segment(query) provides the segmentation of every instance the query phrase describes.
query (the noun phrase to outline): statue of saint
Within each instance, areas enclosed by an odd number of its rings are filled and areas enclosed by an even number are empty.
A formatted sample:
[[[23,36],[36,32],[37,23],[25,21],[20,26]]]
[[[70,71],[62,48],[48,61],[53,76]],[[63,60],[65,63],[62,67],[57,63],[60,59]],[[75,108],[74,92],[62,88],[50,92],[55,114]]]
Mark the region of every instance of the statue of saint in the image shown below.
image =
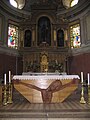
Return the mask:
[[[46,42],[47,40],[48,28],[44,23],[41,28],[41,38],[42,42]]]

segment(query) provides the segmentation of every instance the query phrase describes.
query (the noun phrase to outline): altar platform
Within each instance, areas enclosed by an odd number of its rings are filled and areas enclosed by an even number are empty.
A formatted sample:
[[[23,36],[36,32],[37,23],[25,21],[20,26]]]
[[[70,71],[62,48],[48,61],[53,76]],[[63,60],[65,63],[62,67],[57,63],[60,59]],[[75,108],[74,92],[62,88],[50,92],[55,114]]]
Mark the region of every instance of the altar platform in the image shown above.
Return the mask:
[[[46,74],[38,75],[32,74],[34,75],[17,75],[13,76],[13,78],[14,88],[20,92],[30,103],[59,103],[64,101],[71,93],[77,89],[79,80],[80,79],[78,75],[66,75],[50,74]]]
[[[24,97],[16,90],[14,90],[13,95],[14,93],[13,98],[13,102],[12,104],[8,104],[7,106],[0,105],[0,120],[74,120],[72,119],[77,120],[90,120],[90,104],[88,104],[88,98],[87,91],[86,87],[84,87],[85,93],[85,97],[84,95],[86,102],[86,104],[80,104],[81,92],[81,87],[80,83],[78,87],[67,99],[66,98],[64,102],[60,103],[52,103],[48,104],[38,103],[31,103],[26,100],[25,97]]]

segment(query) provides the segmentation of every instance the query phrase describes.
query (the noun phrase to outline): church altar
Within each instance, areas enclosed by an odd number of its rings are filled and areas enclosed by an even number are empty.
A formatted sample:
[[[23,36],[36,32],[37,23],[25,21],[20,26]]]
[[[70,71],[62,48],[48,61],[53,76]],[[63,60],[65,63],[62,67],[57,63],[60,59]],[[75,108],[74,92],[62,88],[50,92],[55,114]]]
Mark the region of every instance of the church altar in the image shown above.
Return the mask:
[[[57,72],[39,72],[41,73],[34,72],[36,73],[30,72],[23,72],[22,75],[66,75],[66,72],[61,72],[60,74],[57,70]]]
[[[14,75],[13,77],[14,81],[15,79],[24,80],[46,80],[53,79],[51,80],[55,79],[53,80],[58,79],[62,79],[60,80],[69,79],[75,79],[73,78],[78,79],[79,79],[79,76],[77,75],[68,75],[64,74],[60,75],[59,73],[35,73],[27,74],[28,73],[21,75]]]
[[[77,89],[79,80],[80,79],[78,75],[67,75],[63,74],[65,75],[53,74],[48,74],[44,73],[42,74],[38,73],[40,74],[24,75],[14,75],[13,78],[14,88],[18,91],[31,103],[59,103],[64,101],[71,93]]]

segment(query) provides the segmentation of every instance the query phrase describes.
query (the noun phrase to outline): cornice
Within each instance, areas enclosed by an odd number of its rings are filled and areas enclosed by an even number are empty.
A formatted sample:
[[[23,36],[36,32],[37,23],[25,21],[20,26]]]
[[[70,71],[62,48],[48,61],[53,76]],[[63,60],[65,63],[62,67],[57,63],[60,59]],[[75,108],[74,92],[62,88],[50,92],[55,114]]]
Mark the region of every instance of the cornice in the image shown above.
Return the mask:
[[[70,56],[75,56],[86,53],[90,53],[90,44],[85,45],[81,46],[81,48],[79,48],[69,49]]]
[[[31,14],[32,13],[21,10],[19,10],[11,6],[9,3],[2,0],[0,0],[0,11],[2,11],[9,16],[16,18],[19,20],[23,19],[21,18],[26,18],[31,15]]]
[[[56,6],[50,5],[47,6],[43,5],[45,6],[41,5],[43,6],[39,5],[40,6],[34,5],[32,7],[32,11],[19,10],[11,6],[8,1],[0,0],[0,9],[6,13],[7,14],[19,20],[26,19],[31,17],[31,13],[35,11],[36,13],[37,9],[39,11],[43,10],[41,11],[50,11],[48,10],[53,11],[54,10],[56,14],[57,12],[57,16],[62,17],[60,16],[64,17],[63,16],[67,18],[68,19],[72,18],[70,17],[75,17],[76,16],[82,12],[87,8],[90,6],[90,0],[81,0],[78,4],[71,8],[67,9],[63,9],[57,10]]]
[[[57,15],[58,17],[62,16],[63,18],[63,16],[69,20],[71,18],[76,16],[80,14],[90,7],[90,0],[83,0],[78,3],[78,4],[71,8],[61,11],[57,11]]]
[[[36,47],[32,47],[30,48],[21,48],[19,52],[21,53],[19,54],[26,54],[35,53],[33,52],[37,53],[41,53],[43,51],[50,53],[55,53],[64,54],[68,54],[68,48],[67,47],[65,48],[61,47],[63,48],[50,47],[46,48],[47,47],[43,48]]]
[[[13,49],[5,46],[1,46],[0,44],[0,53],[3,54],[9,55],[12,56],[19,56],[20,55],[18,51],[19,50]]]

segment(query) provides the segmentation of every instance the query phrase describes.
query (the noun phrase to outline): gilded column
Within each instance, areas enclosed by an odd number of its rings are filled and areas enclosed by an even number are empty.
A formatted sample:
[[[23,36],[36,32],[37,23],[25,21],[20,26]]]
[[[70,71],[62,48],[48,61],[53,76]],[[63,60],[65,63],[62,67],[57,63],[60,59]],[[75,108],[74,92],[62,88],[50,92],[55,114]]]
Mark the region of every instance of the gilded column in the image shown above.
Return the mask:
[[[32,46],[35,46],[35,29],[33,27],[32,32]]]
[[[69,46],[68,45],[68,31],[66,30],[64,30],[64,37],[65,47]]]
[[[57,34],[56,27],[54,27],[53,34],[53,38],[54,46],[56,46],[57,40]]]
[[[20,41],[19,46],[22,47],[24,46],[24,32],[21,28],[20,31]]]

